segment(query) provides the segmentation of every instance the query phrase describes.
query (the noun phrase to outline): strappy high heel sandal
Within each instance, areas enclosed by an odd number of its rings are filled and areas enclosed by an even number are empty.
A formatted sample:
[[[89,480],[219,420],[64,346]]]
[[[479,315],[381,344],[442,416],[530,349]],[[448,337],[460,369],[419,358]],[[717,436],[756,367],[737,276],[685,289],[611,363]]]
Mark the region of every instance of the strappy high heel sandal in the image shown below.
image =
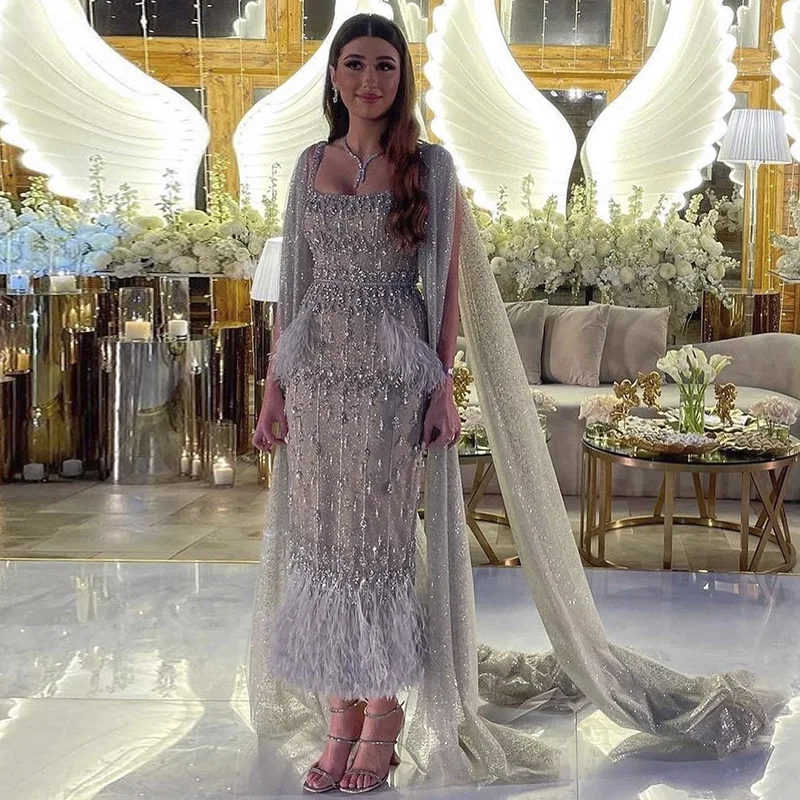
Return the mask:
[[[354,769],[350,768],[343,774],[342,779],[346,776],[366,776],[374,779],[376,783],[367,787],[359,788],[343,788],[340,781],[339,790],[347,794],[360,794],[373,791],[386,784],[392,767],[396,767],[401,763],[395,747],[399,738],[399,734],[402,729],[402,724],[395,740],[391,741],[359,739],[356,752],[361,745],[389,745],[393,748],[386,774],[382,776],[370,770],[364,769]],[[384,718],[396,712],[404,713],[401,704],[397,704],[394,708],[382,714],[374,714],[365,710],[365,717],[373,719]]]
[[[325,793],[333,790],[339,788],[339,784],[330,773],[320,767],[318,761],[308,769],[303,779],[302,786],[303,790],[309,793]],[[353,759],[353,747],[360,739],[348,739],[327,734],[327,739],[335,741],[350,743],[351,747],[351,751],[348,757],[347,766],[351,766]],[[341,708],[328,707],[329,713],[343,713],[354,708],[363,703],[360,699]],[[320,787],[315,787],[308,785],[308,779],[313,775],[320,775],[327,779],[328,783]]]

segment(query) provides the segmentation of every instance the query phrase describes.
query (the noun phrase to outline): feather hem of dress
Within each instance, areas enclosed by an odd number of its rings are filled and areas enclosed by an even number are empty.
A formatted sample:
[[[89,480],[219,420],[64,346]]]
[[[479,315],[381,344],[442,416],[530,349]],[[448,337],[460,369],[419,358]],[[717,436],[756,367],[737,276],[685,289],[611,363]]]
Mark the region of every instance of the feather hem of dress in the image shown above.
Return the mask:
[[[391,697],[419,682],[425,651],[423,612],[410,578],[391,588],[376,588],[364,580],[356,590],[346,585],[322,584],[321,576],[293,570],[288,576],[285,594],[275,616],[275,623],[268,649],[270,665],[275,674],[289,683],[317,693],[347,697]]]

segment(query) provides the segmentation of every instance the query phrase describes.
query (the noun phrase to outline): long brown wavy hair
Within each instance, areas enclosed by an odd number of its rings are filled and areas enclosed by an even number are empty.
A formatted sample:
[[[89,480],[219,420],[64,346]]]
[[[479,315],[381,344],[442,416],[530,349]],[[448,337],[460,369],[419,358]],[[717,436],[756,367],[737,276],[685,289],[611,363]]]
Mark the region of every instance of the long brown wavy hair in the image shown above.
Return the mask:
[[[341,26],[332,43],[329,58],[329,65],[335,68],[344,47],[353,40],[362,37],[378,37],[392,45],[400,53],[401,73],[396,99],[387,113],[387,126],[380,140],[380,144],[392,168],[391,186],[393,202],[387,221],[387,231],[405,248],[414,247],[425,240],[428,211],[428,198],[421,186],[420,170],[422,162],[419,144],[420,128],[415,116],[416,90],[412,60],[407,43],[399,27],[393,22],[379,15],[359,14],[350,18]],[[332,82],[329,69],[326,73],[323,109],[330,128],[329,143],[347,135],[350,123],[349,113],[343,102],[334,103]]]

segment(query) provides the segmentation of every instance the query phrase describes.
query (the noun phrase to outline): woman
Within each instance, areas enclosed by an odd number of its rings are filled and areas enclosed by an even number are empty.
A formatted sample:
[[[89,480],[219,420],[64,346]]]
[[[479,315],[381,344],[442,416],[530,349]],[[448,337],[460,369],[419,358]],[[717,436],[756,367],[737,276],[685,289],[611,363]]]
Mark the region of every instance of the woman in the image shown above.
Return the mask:
[[[253,442],[276,453],[250,641],[249,689],[253,722],[259,734],[286,737],[282,752],[308,770],[303,785],[309,791],[367,792],[385,783],[404,718],[395,694],[408,687],[403,745],[419,777],[432,783],[542,779],[558,774],[558,753],[522,732],[485,720],[478,712],[479,698],[514,705],[541,695],[564,700],[584,694],[618,724],[650,734],[627,741],[622,749],[726,753],[750,743],[767,721],[760,698],[732,677],[687,678],[608,642],[589,592],[515,344],[472,217],[462,200],[452,161],[441,147],[417,144],[412,64],[398,28],[379,17],[360,15],[345,22],[332,43],[324,103],[331,130],[329,140],[302,154],[293,177],[285,220],[279,322],[281,332]],[[473,372],[516,545],[555,653],[540,656],[497,653],[474,642],[474,605],[458,460],[451,445],[459,436],[450,372],[457,322],[457,291]],[[424,530],[415,515],[423,451],[427,445]],[[316,749],[326,721],[318,696],[329,697],[328,743],[320,758]],[[419,277],[424,285],[424,304],[415,287]]]
[[[415,527],[424,447],[451,447],[459,435],[460,421],[453,397],[452,376],[458,321],[458,248],[452,250],[441,333],[435,351],[429,346],[426,309],[418,290],[417,251],[426,234],[425,160],[414,115],[416,100],[410,53],[397,26],[379,17],[356,16],[343,25],[332,45],[325,109],[332,130],[328,142],[312,147],[300,157],[310,197],[300,227],[314,260],[313,279],[306,292],[301,311],[279,336],[254,441],[269,450],[286,439],[290,476],[290,582],[271,645],[275,672],[286,680],[329,695],[332,716],[327,748],[304,782],[307,791],[366,791],[384,783],[404,716],[394,695],[419,681],[424,655],[423,613],[414,590]],[[351,768],[344,774],[352,744],[360,743]]]

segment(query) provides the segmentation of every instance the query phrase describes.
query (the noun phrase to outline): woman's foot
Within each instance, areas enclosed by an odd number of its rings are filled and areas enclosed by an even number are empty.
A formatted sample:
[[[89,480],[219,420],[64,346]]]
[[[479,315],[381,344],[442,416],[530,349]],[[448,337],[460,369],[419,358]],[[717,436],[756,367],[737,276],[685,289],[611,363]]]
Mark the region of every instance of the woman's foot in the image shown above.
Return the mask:
[[[309,771],[304,781],[304,787],[313,792],[322,792],[335,788],[347,768],[349,758],[354,742],[358,740],[362,729],[366,704],[362,701],[347,702],[337,698],[331,698],[329,709],[331,716],[328,741],[322,756]]]
[[[391,767],[399,763],[395,755],[395,745],[404,724],[404,712],[394,699],[368,702],[360,740],[352,766],[346,771],[341,779],[339,788],[344,792],[349,793],[365,792],[378,787],[386,781]]]

